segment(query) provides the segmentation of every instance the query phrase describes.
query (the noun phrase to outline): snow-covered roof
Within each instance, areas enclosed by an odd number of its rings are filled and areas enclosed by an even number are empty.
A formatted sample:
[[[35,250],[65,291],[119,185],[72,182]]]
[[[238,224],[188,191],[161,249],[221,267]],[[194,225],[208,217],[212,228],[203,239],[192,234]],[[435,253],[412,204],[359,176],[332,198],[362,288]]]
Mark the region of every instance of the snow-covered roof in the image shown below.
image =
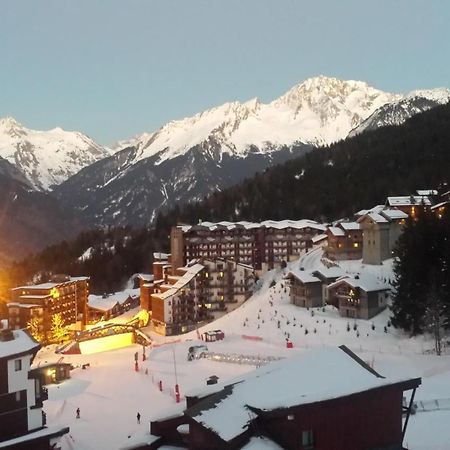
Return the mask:
[[[37,289],[35,290],[44,289],[51,289],[63,283],[57,283],[49,282],[47,283],[43,283],[34,285],[30,285],[20,286],[12,289],[12,290],[16,290],[23,289],[32,290]]]
[[[242,447],[241,446],[241,450],[284,450],[278,444],[264,436],[260,436],[256,437],[252,437],[247,444]]]
[[[396,208],[387,208],[383,210],[382,210],[380,214],[391,220],[401,219],[405,219],[409,216],[406,213]]]
[[[437,190],[432,189],[428,189],[426,190],[418,190],[416,191],[417,195],[422,196],[436,195],[438,194]]]
[[[287,277],[294,277],[304,284],[309,283],[321,282],[322,281],[311,273],[312,272],[301,270],[292,270],[288,273]]]
[[[28,333],[23,330],[13,330],[12,332],[14,339],[5,341],[0,341],[0,358],[3,358],[19,354],[26,353],[31,353],[40,347],[40,346]]]
[[[373,222],[378,223],[389,223],[389,220],[385,217],[378,213],[369,213],[362,216],[358,219],[359,222],[363,221],[366,217],[370,218]]]
[[[312,239],[313,244],[315,244],[324,240],[327,239],[327,235],[325,234],[321,234],[314,236]]]
[[[45,299],[50,297],[50,294],[42,295],[33,295],[29,294],[31,295],[22,295],[21,294],[20,299]]]
[[[344,271],[341,268],[337,266],[332,266],[330,267],[324,267],[316,270],[312,273],[316,275],[318,274],[322,276],[322,277],[330,279],[331,278],[338,278],[344,275]]]
[[[339,226],[343,228],[343,229],[347,231],[354,230],[359,230],[360,228],[360,224],[356,222],[352,221],[354,222],[343,222],[339,223]]]
[[[385,207],[385,205],[377,205],[370,209],[363,209],[355,213],[355,216],[363,216],[369,213],[380,213]]]
[[[170,255],[171,254],[159,252],[154,252],[153,255],[153,259],[156,260],[163,260],[167,261]]]
[[[8,305],[6,306],[11,307],[9,306],[14,307],[30,308],[41,307],[42,309],[42,305],[34,304],[26,304],[18,302],[11,302],[6,304]]]
[[[142,279],[144,281],[149,282],[153,281],[154,277],[154,275],[153,274],[139,273],[138,276],[138,278]]]
[[[440,208],[445,206],[448,205],[449,205],[449,201],[444,201],[439,203],[438,203],[431,207],[431,211],[432,209],[433,211]]]
[[[227,441],[243,433],[250,424],[252,411],[259,410],[265,412],[335,399],[393,384],[412,381],[408,379],[385,379],[367,366],[346,348],[324,348],[305,352],[287,359],[276,361],[243,376],[234,383],[223,386],[222,390],[204,398],[184,412],[189,416]],[[330,373],[334,374],[332,383],[330,383]],[[420,384],[420,380],[413,380],[416,384]]]
[[[53,426],[51,427],[45,427],[37,431],[25,434],[15,438],[0,442],[0,448],[11,448],[16,445],[18,446],[21,444],[23,445],[19,448],[24,448],[23,446],[26,442],[45,437],[49,438],[54,437],[61,436],[69,432],[69,427]],[[33,448],[31,441],[27,446],[27,448]]]
[[[359,273],[361,274],[346,275],[338,279],[333,283],[328,286],[328,288],[332,288],[344,282],[354,288],[360,288],[366,292],[385,290],[390,290],[391,286],[388,284],[379,280],[374,276],[366,272]]]
[[[280,221],[268,220],[257,223],[244,221],[236,222],[232,222],[224,221],[215,223],[206,221],[201,222],[194,226],[197,229],[205,228],[211,231],[218,229],[226,229],[231,230],[237,228],[251,229],[258,228],[265,228],[284,229],[289,228],[298,229],[311,228],[322,231],[326,231],[326,226],[315,221],[307,219],[295,220],[287,220],[289,219]],[[193,226],[178,226],[185,232],[191,230]]]
[[[161,299],[166,299],[176,294],[178,290],[179,290],[186,286],[199,272],[206,267],[201,264],[195,263],[192,265],[178,268],[176,269],[185,273],[181,276],[179,276],[177,282],[171,285],[161,285],[161,287],[166,286],[168,290],[162,293],[156,293],[151,296],[155,296]]]
[[[136,298],[139,294],[139,289],[127,289],[123,291],[110,294],[106,297],[90,294],[88,298],[88,306],[102,311],[107,311],[113,308],[116,304],[122,305],[129,297]]]
[[[329,226],[328,229],[333,236],[345,236],[344,230],[342,228],[333,226]]]
[[[387,204],[391,206],[410,206],[421,205],[423,204],[427,206],[431,205],[431,201],[428,196],[424,195],[423,196],[419,195],[415,196],[411,195],[412,196],[403,196],[387,197]]]

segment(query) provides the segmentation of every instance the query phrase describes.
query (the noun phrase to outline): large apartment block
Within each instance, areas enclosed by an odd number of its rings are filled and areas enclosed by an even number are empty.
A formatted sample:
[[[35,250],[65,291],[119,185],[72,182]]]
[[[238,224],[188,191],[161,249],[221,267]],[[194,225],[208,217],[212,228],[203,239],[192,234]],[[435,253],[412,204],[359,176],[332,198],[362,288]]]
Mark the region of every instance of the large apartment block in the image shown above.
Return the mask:
[[[312,247],[314,237],[325,232],[327,227],[314,221],[305,219],[297,221],[292,220],[274,221],[267,221],[256,223],[243,221],[239,222],[202,222],[194,226],[182,225],[173,228],[171,232],[171,254],[173,267],[180,267],[193,259],[214,259],[218,258],[229,259],[248,265],[258,271],[264,271],[279,267],[284,262],[292,261],[299,258],[301,254]]]
[[[89,293],[89,277],[71,277],[63,275],[59,275],[52,278],[52,282],[17,287],[11,290],[11,302],[7,304],[9,323],[11,328],[16,329],[26,328],[29,321],[33,318],[37,318],[40,323],[40,331],[43,335],[44,339],[51,339],[51,333],[52,317],[56,314],[60,314],[65,325],[77,325],[81,330],[86,323],[87,317],[87,301]]]
[[[170,255],[154,254],[153,276],[140,276],[141,307],[151,312],[151,323],[154,330],[160,334],[169,335],[184,333],[193,330],[201,324],[217,318],[238,307],[251,295],[254,282],[254,271],[252,267],[235,261],[222,259],[208,259],[194,260],[182,267],[173,268],[169,261]]]

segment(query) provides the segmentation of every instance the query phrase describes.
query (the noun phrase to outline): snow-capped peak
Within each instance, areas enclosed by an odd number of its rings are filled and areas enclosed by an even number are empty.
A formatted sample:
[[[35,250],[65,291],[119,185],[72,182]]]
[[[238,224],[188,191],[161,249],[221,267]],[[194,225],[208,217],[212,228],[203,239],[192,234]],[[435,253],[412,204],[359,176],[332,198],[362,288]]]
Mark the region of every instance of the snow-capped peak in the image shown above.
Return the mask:
[[[308,144],[328,144],[346,137],[350,131],[373,113],[379,107],[397,98],[399,96],[378,90],[363,82],[355,81],[345,81],[319,75],[295,86],[283,95],[270,103],[265,104],[254,98],[243,103],[236,101],[227,103],[199,113],[191,117],[169,122],[153,133],[139,136],[134,143],[137,148],[136,159],[140,160],[157,155],[157,164],[185,153],[191,148],[201,145],[203,151],[211,151],[231,154],[238,157],[245,157],[249,151],[272,152],[283,146],[289,146],[300,142]],[[133,140],[128,140],[125,144],[133,145]]]
[[[108,151],[94,142],[82,133],[66,131],[61,128],[57,127],[47,131],[37,131],[26,128],[11,117],[0,118],[0,156],[7,160],[18,168],[28,180],[30,184],[37,189],[44,190],[50,189],[52,185],[59,184],[86,166],[110,154]]]
[[[450,98],[450,90],[446,88],[436,88],[434,89],[420,89],[412,91],[406,95],[406,98],[410,99],[419,97],[427,99],[435,102],[440,104],[444,104],[448,102]]]

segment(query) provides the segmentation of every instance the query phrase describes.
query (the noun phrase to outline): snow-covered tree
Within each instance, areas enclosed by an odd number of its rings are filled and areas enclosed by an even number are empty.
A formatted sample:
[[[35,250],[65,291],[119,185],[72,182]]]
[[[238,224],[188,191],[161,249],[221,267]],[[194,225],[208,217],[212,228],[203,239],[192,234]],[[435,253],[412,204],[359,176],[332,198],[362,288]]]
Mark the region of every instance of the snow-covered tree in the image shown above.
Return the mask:
[[[38,317],[32,317],[27,323],[27,328],[30,333],[34,339],[41,343],[45,342],[44,341],[44,335],[42,327],[42,320]]]
[[[66,338],[67,334],[67,329],[64,323],[64,321],[60,313],[55,313],[52,318],[51,333],[51,340],[58,342]]]

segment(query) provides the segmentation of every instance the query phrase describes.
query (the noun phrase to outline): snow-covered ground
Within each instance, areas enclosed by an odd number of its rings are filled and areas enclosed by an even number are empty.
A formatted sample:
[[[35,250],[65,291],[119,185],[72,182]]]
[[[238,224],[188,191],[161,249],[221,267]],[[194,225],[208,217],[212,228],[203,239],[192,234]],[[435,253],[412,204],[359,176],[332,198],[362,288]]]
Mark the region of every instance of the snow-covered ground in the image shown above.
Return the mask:
[[[49,386],[49,400],[44,404],[49,424],[65,424],[70,426],[70,434],[62,439],[63,449],[115,449],[140,440],[148,433],[150,420],[163,417],[183,409],[184,403],[176,404],[174,396],[174,386],[178,382],[182,396],[188,392],[206,386],[207,377],[217,375],[220,381],[225,381],[255,369],[251,366],[205,360],[187,361],[188,347],[197,343],[197,333],[193,332],[183,336],[166,338],[154,336],[156,344],[146,361],[142,362],[142,347],[135,345],[123,349],[90,355],[66,355],[63,360],[77,365],[91,364],[85,371],[79,367],[72,371],[72,378],[57,386]],[[207,344],[210,351],[225,353],[286,357],[316,347],[347,345],[382,374],[389,377],[420,376],[424,384],[416,392],[416,400],[430,406],[436,400],[450,399],[450,356],[438,357],[425,353],[434,346],[432,340],[425,338],[411,339],[388,325],[390,312],[386,311],[370,321],[343,319],[332,307],[305,309],[289,304],[288,292],[282,271],[271,271],[264,276],[258,291],[240,308],[198,331],[222,329],[226,336],[225,340]],[[418,413],[410,418],[405,442],[411,450],[442,450],[450,448],[450,410],[445,410],[445,402],[440,402],[444,409]],[[341,266],[348,271],[371,271],[376,276],[389,279],[392,275],[390,263],[376,269],[349,261]],[[303,265],[307,270],[320,267],[320,250],[308,254],[299,261],[290,264],[287,270]],[[37,360],[53,360],[59,358],[50,347],[38,352]],[[134,354],[139,353],[139,372],[134,371]],[[285,341],[288,336],[295,348],[287,350]],[[81,411],[81,419],[75,419],[77,406]],[[137,424],[136,413],[141,413],[141,423]],[[242,336],[258,337],[262,340],[248,339]],[[163,391],[159,391],[158,381],[162,381]],[[276,286],[269,287],[273,279]]]

